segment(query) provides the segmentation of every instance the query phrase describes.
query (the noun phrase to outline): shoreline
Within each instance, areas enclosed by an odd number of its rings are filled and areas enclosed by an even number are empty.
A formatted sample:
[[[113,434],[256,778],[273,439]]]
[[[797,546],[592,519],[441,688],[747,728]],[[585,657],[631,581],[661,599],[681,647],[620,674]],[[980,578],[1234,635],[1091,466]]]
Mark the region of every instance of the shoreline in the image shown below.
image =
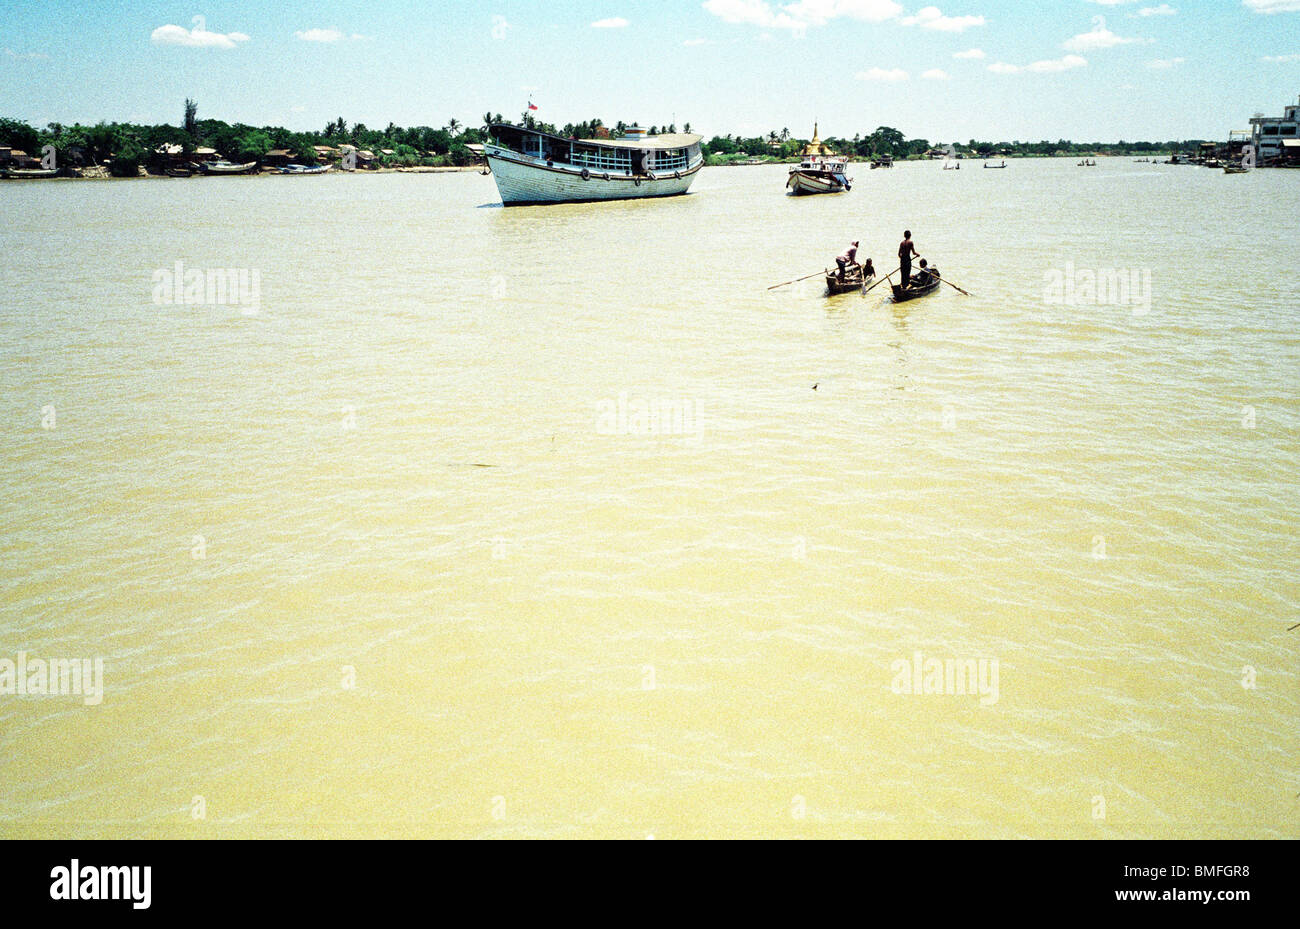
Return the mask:
[[[0,178],[0,180],[29,181],[123,181],[130,182],[148,180],[186,180],[209,177],[246,178],[287,176],[276,170],[261,170],[244,174],[214,175],[194,174],[190,177],[174,178],[164,174],[152,174],[144,171],[133,177],[114,176],[99,165],[85,170],[96,172],[88,175],[68,176],[64,175],[40,178]],[[413,174],[440,174],[478,172],[482,170],[482,165],[464,166],[422,166],[391,168],[361,169],[350,171],[334,170],[318,176],[350,175]]]

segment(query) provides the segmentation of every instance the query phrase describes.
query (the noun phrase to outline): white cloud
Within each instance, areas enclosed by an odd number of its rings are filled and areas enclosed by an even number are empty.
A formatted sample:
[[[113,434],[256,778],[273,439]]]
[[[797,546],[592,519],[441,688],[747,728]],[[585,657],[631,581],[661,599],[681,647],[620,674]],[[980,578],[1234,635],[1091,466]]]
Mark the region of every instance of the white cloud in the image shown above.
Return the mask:
[[[326,43],[332,43],[340,41],[344,38],[344,34],[340,31],[336,29],[326,29],[314,28],[312,29],[295,31],[294,36],[299,39],[304,41]]]
[[[625,28],[630,25],[627,19],[620,17],[613,17],[599,20],[591,23],[591,28],[606,29],[614,29]]]
[[[857,80],[895,83],[907,80],[909,76],[907,72],[901,69],[886,69],[874,67],[868,70],[858,72],[855,76]]]
[[[1300,11],[1300,0],[1243,0],[1244,6],[1258,13],[1265,14],[1272,14],[1284,12],[1295,12]]]
[[[491,37],[495,40],[501,40],[505,39],[508,29],[512,28],[504,16],[498,15],[494,15],[492,18]]]
[[[785,29],[796,34],[803,34],[809,27],[825,25],[835,19],[844,18],[876,23],[896,18],[904,10],[895,0],[805,0],[781,5],[779,10],[766,0],[705,0],[703,6],[706,11],[728,23],[753,25],[765,29]]]
[[[782,6],[784,10],[795,19],[819,26],[837,18],[846,18],[879,23],[895,18],[902,12],[903,8],[893,0],[800,0],[798,2]]]
[[[1152,7],[1146,7],[1139,9],[1135,15],[1139,17],[1169,16],[1176,15],[1177,10],[1166,3],[1163,3],[1158,6]]]
[[[172,24],[157,27],[151,34],[151,41],[157,45],[172,45],[188,47],[204,47],[230,49],[236,48],[236,43],[250,41],[250,36],[239,32],[224,34],[208,31],[200,22],[192,30]]]
[[[1289,55],[1265,56],[1260,60],[1265,62],[1274,63],[1278,63],[1295,62],[1300,61],[1300,54],[1287,54]]]
[[[965,59],[982,60],[986,58],[986,54],[982,49],[974,48],[966,51],[955,53],[952,57],[955,59]]]
[[[807,23],[802,23],[785,13],[777,14],[765,0],[707,0],[703,5],[706,11],[720,18],[726,23],[755,25],[765,29],[776,28],[785,28],[794,31],[801,31],[806,28]]]
[[[1093,19],[1094,27],[1091,31],[1077,35],[1062,44],[1062,48],[1068,51],[1080,52],[1106,49],[1125,44],[1143,43],[1147,41],[1139,38],[1128,38],[1119,36],[1107,29],[1105,23],[1105,17],[1098,16]]]
[[[1180,57],[1169,59],[1156,59],[1147,62],[1146,67],[1153,70],[1167,70],[1185,62],[1185,58]]]
[[[931,69],[921,73],[920,78],[928,80],[936,80],[940,81],[949,79],[949,75],[944,71],[940,69]]]
[[[1030,63],[1024,70],[1035,73],[1056,73],[1087,66],[1087,59],[1077,55],[1066,55],[1059,59],[1046,60]]]
[[[1087,60],[1077,55],[1066,55],[1059,59],[1041,60],[1023,67],[1003,62],[998,62],[988,66],[990,72],[1000,74],[1014,74],[1023,72],[1034,73],[1057,73],[1087,66]]]
[[[960,33],[971,27],[985,25],[986,21],[983,16],[945,16],[938,7],[930,6],[920,9],[916,15],[903,18],[900,22],[904,26],[917,25],[923,28],[931,30]]]

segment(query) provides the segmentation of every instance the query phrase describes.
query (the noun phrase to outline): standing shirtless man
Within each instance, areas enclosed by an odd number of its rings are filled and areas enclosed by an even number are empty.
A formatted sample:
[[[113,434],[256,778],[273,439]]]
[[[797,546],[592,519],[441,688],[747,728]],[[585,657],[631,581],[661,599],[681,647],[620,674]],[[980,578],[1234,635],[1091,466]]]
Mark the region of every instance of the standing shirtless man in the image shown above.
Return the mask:
[[[899,247],[900,271],[902,278],[902,284],[905,288],[910,283],[911,261],[913,256],[920,257],[912,240],[910,229],[904,232],[904,238]]]

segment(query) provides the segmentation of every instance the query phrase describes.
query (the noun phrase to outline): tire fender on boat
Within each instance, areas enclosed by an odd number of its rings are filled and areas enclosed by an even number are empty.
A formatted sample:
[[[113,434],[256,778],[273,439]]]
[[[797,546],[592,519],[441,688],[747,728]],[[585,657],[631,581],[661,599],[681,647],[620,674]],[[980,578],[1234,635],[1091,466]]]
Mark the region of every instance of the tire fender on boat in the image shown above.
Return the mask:
[[[638,187],[641,186],[641,180],[640,176],[634,176],[633,178],[634,186]]]
[[[674,172],[674,178],[678,180],[680,180],[682,176],[682,174],[680,170]]]
[[[657,180],[656,175],[652,172],[647,172],[646,176],[648,180],[653,181]]]
[[[584,167],[580,173],[581,178],[585,181],[590,180],[591,174],[588,168]]]

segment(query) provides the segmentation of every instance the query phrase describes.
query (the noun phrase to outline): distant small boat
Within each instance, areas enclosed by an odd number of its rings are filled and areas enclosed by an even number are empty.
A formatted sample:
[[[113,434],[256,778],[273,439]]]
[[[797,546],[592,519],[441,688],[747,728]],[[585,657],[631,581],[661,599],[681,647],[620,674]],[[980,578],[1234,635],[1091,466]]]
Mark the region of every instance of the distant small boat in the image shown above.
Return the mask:
[[[960,166],[960,162],[950,162],[946,158],[942,170],[959,170],[961,165]]]
[[[331,166],[327,165],[321,166],[310,166],[298,164],[291,164],[283,166],[279,170],[279,174],[296,175],[315,175],[324,174],[329,171]]]
[[[252,173],[258,169],[258,163],[255,161],[242,164],[237,164],[226,161],[219,161],[215,162],[204,162],[200,164],[200,169],[203,173],[211,175],[238,175]]]
[[[844,279],[840,278],[837,270],[826,270],[826,283],[829,296],[852,292],[860,289],[870,284],[874,279],[874,275],[864,275],[864,269],[860,265],[852,268],[846,268]]]
[[[56,177],[59,173],[58,169],[0,169],[0,177],[12,179],[44,179]]]
[[[1077,164],[1076,166],[1083,167],[1092,167],[1097,166],[1096,160],[1091,160],[1085,159]]]
[[[188,167],[168,167],[164,172],[167,177],[176,178],[188,178],[193,176],[194,172],[192,168]]]
[[[939,288],[941,281],[939,269],[931,267],[919,273],[929,274],[929,280],[924,284],[917,286],[910,283],[906,286],[890,283],[895,303],[906,302],[930,294]]]
[[[1248,173],[1249,170],[1246,166],[1238,164],[1224,164],[1223,168],[1224,174],[1243,174]]]
[[[870,163],[870,167],[872,170],[880,168],[892,168],[894,164],[894,160],[892,156],[887,155],[875,160]]]
[[[1001,164],[997,165],[993,165],[985,162],[983,166],[986,169],[1005,169],[1007,165],[1004,159]]]

